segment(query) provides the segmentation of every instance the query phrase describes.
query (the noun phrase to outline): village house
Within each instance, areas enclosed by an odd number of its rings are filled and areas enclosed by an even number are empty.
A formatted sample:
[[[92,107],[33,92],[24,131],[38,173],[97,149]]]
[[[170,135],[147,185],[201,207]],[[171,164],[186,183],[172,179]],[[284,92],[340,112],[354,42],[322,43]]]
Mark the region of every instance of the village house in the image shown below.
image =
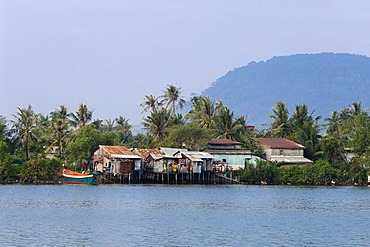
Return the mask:
[[[293,141],[289,140],[285,138],[253,138],[253,142],[254,141],[263,149],[266,156],[266,160],[271,161],[279,162],[285,165],[300,164],[307,164],[312,163],[312,161],[304,157],[304,151],[305,147],[304,146]]]
[[[256,156],[255,157],[254,153],[247,149],[242,149],[242,143],[235,141],[227,139],[211,139],[208,143],[208,149],[205,150],[214,157],[214,163],[212,168],[213,170],[221,168],[226,165],[230,169],[234,170],[243,169],[249,164],[254,164],[256,160],[260,158]],[[207,169],[211,169],[208,166]]]
[[[174,155],[178,152],[185,152],[188,150],[186,149],[180,149],[174,148],[160,147],[160,150],[161,154],[152,154],[151,157],[153,161],[154,165],[154,172],[156,173],[160,173],[168,171],[168,168],[171,166],[172,171],[175,172],[180,171],[179,168],[179,158]]]
[[[161,151],[159,149],[155,148],[151,149],[145,148],[133,148],[132,151],[135,155],[137,155],[141,157],[141,167],[140,169],[144,171],[153,171],[154,165],[153,167],[153,162],[150,161],[152,160],[148,160],[151,154],[157,155],[161,155]]]
[[[213,162],[212,162],[214,157],[210,154],[206,152],[186,151],[179,151],[173,155],[178,158],[179,158],[179,163],[180,167],[185,165],[185,167],[188,167],[190,172],[193,173],[201,173],[207,170],[206,167],[211,167]]]
[[[131,174],[135,169],[140,169],[141,165],[141,157],[135,154],[128,148],[124,146],[107,146],[99,145],[99,149],[94,152],[94,159],[95,169],[98,171],[110,174],[122,176],[126,176]]]

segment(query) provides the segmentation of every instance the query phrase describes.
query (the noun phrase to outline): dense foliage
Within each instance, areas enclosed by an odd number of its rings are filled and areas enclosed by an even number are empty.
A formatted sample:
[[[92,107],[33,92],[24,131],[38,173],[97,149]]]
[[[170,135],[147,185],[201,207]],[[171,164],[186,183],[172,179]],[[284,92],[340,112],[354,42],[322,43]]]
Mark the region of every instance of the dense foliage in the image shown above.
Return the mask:
[[[257,162],[256,166],[251,166],[248,168],[240,171],[240,177],[243,182],[250,184],[281,184],[304,185],[365,185],[367,182],[367,175],[370,171],[369,167],[364,167],[361,169],[356,169],[350,164],[343,164],[339,167],[335,167],[329,164],[329,162],[322,160],[318,160],[313,165],[281,167],[278,164],[267,161],[261,161]]]
[[[238,116],[221,101],[215,101],[207,97],[197,96],[192,98],[190,111],[184,115],[177,112],[177,108],[182,108],[185,102],[181,96],[181,88],[169,84],[160,96],[145,96],[143,103],[143,127],[146,133],[132,134],[132,125],[122,115],[114,119],[93,120],[93,113],[86,104],[80,104],[75,112],[71,112],[63,105],[46,115],[36,113],[31,106],[19,108],[11,121],[0,115],[0,182],[18,182],[30,183],[59,182],[63,163],[78,169],[83,161],[89,162],[100,145],[124,145],[130,147],[158,147],[162,146],[184,148],[191,150],[203,150],[210,138],[225,138],[241,142],[243,146],[262,156],[262,150],[252,141],[252,137],[285,137],[306,146],[305,156],[313,160],[315,164],[304,166],[280,167],[279,164],[262,161],[238,173],[244,182],[254,184],[264,183],[273,184],[307,184],[322,185],[334,183],[341,184],[364,184],[369,173],[370,161],[370,119],[368,109],[363,109],[361,103],[355,102],[348,106],[332,112],[331,118],[324,119],[325,124],[319,124],[320,116],[315,116],[315,111],[309,111],[307,104],[297,105],[291,115],[285,103],[277,101],[272,109],[270,126],[264,129],[249,128],[247,116]]]

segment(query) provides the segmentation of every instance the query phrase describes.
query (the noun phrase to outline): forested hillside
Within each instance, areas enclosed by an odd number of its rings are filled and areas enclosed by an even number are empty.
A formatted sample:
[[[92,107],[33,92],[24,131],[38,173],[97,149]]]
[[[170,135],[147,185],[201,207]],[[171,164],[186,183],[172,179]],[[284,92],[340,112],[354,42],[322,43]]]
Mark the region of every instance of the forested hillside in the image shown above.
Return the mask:
[[[307,104],[310,111],[315,110],[315,115],[319,115],[324,118],[329,117],[331,111],[340,109],[354,102],[361,102],[365,108],[370,106],[369,88],[370,84],[370,58],[365,56],[346,54],[322,53],[320,54],[301,54],[288,56],[274,57],[267,61],[251,62],[246,66],[234,69],[215,81],[211,86],[202,92],[202,96],[209,96],[213,99],[220,99],[239,115],[246,115],[252,124],[259,125],[272,122],[268,117],[275,102],[284,101],[291,112],[297,104]]]

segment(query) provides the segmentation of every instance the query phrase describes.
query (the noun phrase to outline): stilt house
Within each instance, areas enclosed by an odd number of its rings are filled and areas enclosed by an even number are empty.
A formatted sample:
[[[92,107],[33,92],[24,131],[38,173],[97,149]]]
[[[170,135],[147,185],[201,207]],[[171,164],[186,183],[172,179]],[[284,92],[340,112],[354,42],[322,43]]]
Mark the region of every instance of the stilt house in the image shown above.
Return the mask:
[[[202,173],[202,171],[206,171],[206,167],[208,166],[212,166],[212,162],[214,157],[210,154],[206,152],[185,151],[178,151],[178,152],[174,154],[174,156],[179,158],[179,165],[183,164],[187,167],[189,167],[189,171],[192,173]]]
[[[134,154],[131,150],[124,146],[104,146],[100,145],[98,150],[94,154],[94,163],[97,162],[97,163],[101,162],[103,164],[103,168],[104,172],[108,173],[112,173],[114,175],[127,175],[131,173],[135,170],[135,167],[140,168],[141,166],[141,157]]]
[[[253,164],[255,160],[259,158],[253,154],[250,150],[242,148],[242,143],[235,141],[227,139],[211,139],[208,143],[208,149],[205,150],[214,157],[214,162],[213,167],[207,167],[207,172],[210,169],[214,170],[214,171],[224,167],[224,165],[233,170],[237,170],[241,168],[245,168],[247,164],[251,163]]]
[[[153,157],[150,155],[160,155],[162,154],[160,150],[158,149],[151,149],[139,148],[135,148],[131,151],[136,155],[137,155],[141,157],[141,169],[146,171],[153,172],[154,166],[154,162],[151,162],[154,160],[149,157]]]

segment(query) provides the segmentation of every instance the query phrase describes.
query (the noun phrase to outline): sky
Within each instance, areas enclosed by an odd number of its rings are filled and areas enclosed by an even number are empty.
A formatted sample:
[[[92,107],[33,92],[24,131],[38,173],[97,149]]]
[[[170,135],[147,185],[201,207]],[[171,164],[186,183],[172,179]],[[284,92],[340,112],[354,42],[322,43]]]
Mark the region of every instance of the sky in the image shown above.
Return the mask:
[[[301,53],[342,52],[370,56],[370,1],[288,0],[261,1],[237,0],[185,0],[181,1],[171,0],[99,0],[0,0],[0,114],[11,120],[19,107],[23,108],[31,105],[36,113],[48,114],[63,105],[74,113],[81,102],[93,111],[93,119],[112,119],[123,115],[132,125],[140,125],[142,117],[140,104],[146,95],[160,96],[169,83],[181,87],[182,95],[188,100],[192,94],[199,94],[219,78],[235,68],[247,65],[251,61],[267,60],[273,57]]]

